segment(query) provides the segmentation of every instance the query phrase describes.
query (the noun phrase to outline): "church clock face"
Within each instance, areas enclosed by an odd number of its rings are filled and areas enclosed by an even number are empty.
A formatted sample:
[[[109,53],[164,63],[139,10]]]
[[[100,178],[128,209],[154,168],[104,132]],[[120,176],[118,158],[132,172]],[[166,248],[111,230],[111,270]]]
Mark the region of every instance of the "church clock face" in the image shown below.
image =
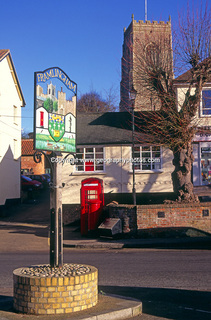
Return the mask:
[[[51,68],[41,72],[35,72],[35,123],[34,127],[35,137],[35,149],[54,151],[59,151],[71,153],[76,153],[76,99],[77,87],[75,83],[69,79],[69,78],[60,68]]]

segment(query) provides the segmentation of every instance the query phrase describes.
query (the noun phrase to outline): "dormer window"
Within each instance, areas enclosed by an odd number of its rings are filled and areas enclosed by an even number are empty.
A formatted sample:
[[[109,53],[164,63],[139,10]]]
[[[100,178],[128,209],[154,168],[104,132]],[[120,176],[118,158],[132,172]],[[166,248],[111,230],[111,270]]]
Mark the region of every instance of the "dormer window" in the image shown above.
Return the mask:
[[[203,89],[202,92],[201,109],[201,115],[204,116],[211,116],[211,88],[206,88],[208,89]]]

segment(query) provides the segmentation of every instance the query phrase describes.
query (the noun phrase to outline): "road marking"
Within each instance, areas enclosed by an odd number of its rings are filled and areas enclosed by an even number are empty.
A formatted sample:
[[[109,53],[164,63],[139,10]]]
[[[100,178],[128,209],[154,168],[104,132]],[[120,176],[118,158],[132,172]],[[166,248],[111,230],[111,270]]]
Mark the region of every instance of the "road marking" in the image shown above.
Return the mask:
[[[189,307],[178,306],[180,307],[178,308],[182,308],[186,310],[196,311],[199,312],[211,314],[211,311],[202,310],[200,309],[196,309]]]
[[[211,314],[211,311],[208,311],[197,309],[195,311],[206,313],[207,313]]]

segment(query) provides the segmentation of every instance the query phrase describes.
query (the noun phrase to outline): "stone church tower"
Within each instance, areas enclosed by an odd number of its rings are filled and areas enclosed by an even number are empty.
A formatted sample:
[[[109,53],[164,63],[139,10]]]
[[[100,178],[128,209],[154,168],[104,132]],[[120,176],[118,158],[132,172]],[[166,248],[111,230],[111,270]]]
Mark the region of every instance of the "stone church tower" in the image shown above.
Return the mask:
[[[166,67],[172,71],[172,78],[173,76],[173,67],[172,44],[171,23],[170,19],[166,23],[162,21],[159,22],[155,21],[151,22],[149,21],[143,22],[134,20],[134,16],[132,14],[132,21],[128,28],[124,30],[124,36],[123,51],[121,65],[121,74],[120,93],[121,97],[120,106],[120,111],[130,111],[132,106],[129,97],[129,92],[133,86],[137,93],[134,108],[135,111],[145,111],[143,110],[151,111],[160,109],[159,102],[153,97],[153,93],[149,92],[141,79],[140,74],[138,71],[138,66],[143,58],[143,55],[147,55],[153,53],[153,47],[157,46],[162,47],[165,52]]]

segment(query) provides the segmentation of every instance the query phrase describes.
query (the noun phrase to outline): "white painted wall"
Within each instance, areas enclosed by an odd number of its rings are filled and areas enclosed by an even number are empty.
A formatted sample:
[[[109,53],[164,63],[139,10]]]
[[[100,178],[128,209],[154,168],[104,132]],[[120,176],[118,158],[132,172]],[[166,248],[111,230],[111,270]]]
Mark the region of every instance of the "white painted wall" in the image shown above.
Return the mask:
[[[130,162],[126,163],[116,163],[112,162],[110,163],[105,163],[105,169],[103,173],[86,172],[84,173],[75,172],[75,167],[66,162],[63,166],[62,182],[64,182],[65,186],[62,190],[62,200],[63,204],[75,204],[80,203],[80,196],[81,180],[91,177],[96,177],[102,179],[104,183],[104,193],[132,193],[132,186],[133,182],[132,175],[132,166]],[[136,185],[136,192],[138,193],[173,192],[173,187],[171,178],[171,174],[174,169],[172,163],[173,155],[170,150],[162,148],[162,170],[159,172],[150,172],[148,171],[136,173],[135,177]],[[105,154],[104,155],[105,159],[131,159],[131,146],[122,146],[106,146],[104,149]]]
[[[211,136],[209,132],[208,133],[200,134],[200,132],[197,132],[193,140],[193,154],[194,158],[193,167],[193,184],[194,186],[198,186],[202,185],[201,168],[201,159],[200,146],[202,146],[211,147]],[[210,115],[206,116],[201,115],[201,109],[202,101],[200,101],[196,115],[194,118],[192,123],[198,127],[211,127],[211,117]],[[178,109],[179,107],[179,110],[184,101],[186,92],[187,92],[187,85],[182,86],[182,85],[177,88]],[[207,83],[205,87],[211,89],[211,83]],[[194,94],[196,88],[192,88],[191,93],[192,94]]]
[[[8,63],[6,56],[0,63],[0,205],[4,205],[6,200],[9,199],[20,198],[20,172],[21,150],[21,107],[22,103],[19,97]],[[14,107],[16,107],[16,118],[14,118]]]
[[[202,116],[201,113],[201,102],[200,101],[196,115],[193,119],[193,125],[195,125],[199,127],[202,126],[211,126],[211,116]],[[182,105],[183,105],[185,97],[185,95],[188,89],[187,86],[182,87],[182,84],[181,86],[177,88],[177,93],[178,109],[180,110]],[[211,83],[207,83],[205,87],[211,89]],[[191,94],[193,95],[195,91],[195,87],[191,89]]]

